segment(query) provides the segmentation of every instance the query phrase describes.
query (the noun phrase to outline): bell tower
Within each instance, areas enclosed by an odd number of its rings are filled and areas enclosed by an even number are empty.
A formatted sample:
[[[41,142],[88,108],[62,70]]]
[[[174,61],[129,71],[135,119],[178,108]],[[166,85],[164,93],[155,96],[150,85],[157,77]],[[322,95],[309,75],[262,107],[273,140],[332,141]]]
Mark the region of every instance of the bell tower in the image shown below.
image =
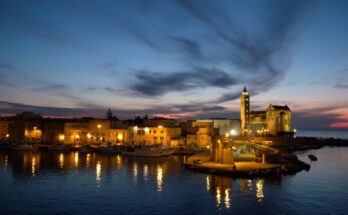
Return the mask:
[[[240,110],[241,128],[241,134],[244,135],[246,130],[249,123],[250,104],[250,99],[249,94],[245,86],[241,94],[240,98],[241,106]]]

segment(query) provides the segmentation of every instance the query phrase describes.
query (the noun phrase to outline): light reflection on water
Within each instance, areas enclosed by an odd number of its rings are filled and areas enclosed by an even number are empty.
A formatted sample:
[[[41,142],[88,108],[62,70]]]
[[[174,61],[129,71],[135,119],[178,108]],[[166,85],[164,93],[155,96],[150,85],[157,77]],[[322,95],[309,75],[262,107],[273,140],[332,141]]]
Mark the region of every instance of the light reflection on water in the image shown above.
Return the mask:
[[[86,168],[89,168],[90,164],[90,159],[91,155],[89,152],[86,156]]]
[[[79,161],[79,154],[80,153],[76,152],[74,154],[74,162],[76,169],[78,167]]]
[[[104,155],[92,153],[84,154],[72,152],[59,153],[49,152],[0,152],[0,190],[4,193],[9,193],[5,198],[0,196],[0,206],[5,214],[12,214],[25,213],[26,209],[36,214],[45,214],[52,212],[60,214],[69,213],[77,213],[81,210],[87,209],[91,213],[103,214],[103,210],[116,213],[126,213],[130,211],[136,214],[166,214],[169,206],[172,213],[187,213],[210,214],[225,212],[237,214],[253,213],[257,214],[263,210],[271,211],[277,214],[307,214],[313,210],[317,214],[328,214],[326,212],[333,214],[339,214],[343,211],[342,205],[348,200],[347,183],[348,175],[341,173],[348,169],[344,164],[348,162],[347,156],[348,148],[344,152],[329,148],[316,152],[319,161],[313,164],[310,172],[302,172],[296,175],[267,178],[247,179],[240,179],[193,172],[182,168],[182,164],[184,157],[176,156],[161,158],[139,158],[125,157],[118,155]],[[51,211],[45,211],[40,206],[32,207],[39,202],[43,205],[50,205]],[[60,208],[62,203],[72,211],[60,211],[54,207]],[[307,153],[299,154],[300,158],[308,162]],[[109,197],[98,200],[101,194]],[[320,206],[326,210],[317,210]],[[75,205],[79,205],[78,210]]]
[[[64,155],[65,154],[61,153],[59,155],[59,167],[62,169],[64,166]]]
[[[149,170],[148,169],[148,165],[146,164],[145,163],[143,173],[144,177],[144,181],[147,182],[148,178]]]
[[[264,179],[257,179],[256,184],[256,196],[258,200],[258,201],[262,202],[262,201],[264,197],[263,187],[264,185]]]
[[[32,157],[32,163],[31,168],[32,176],[35,176],[36,166],[35,168],[36,162],[36,161],[35,157]]]
[[[101,181],[101,172],[102,166],[100,161],[97,161],[95,172],[96,176],[96,181],[97,185],[100,185]]]
[[[160,192],[163,190],[163,170],[161,166],[159,165],[157,165],[157,191]]]

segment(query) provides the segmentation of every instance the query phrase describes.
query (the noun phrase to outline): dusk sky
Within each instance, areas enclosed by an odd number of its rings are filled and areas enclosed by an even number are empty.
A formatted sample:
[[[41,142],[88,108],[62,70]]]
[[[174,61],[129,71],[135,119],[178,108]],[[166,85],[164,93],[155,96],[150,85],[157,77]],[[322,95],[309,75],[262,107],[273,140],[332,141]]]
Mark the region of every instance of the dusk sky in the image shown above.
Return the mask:
[[[0,115],[8,115],[24,111],[32,111],[46,116],[67,117],[93,116],[103,117],[108,107],[121,119],[132,118],[137,115],[163,116],[177,118],[201,118],[216,117],[239,118],[239,95],[245,85],[251,94],[252,110],[264,110],[269,103],[289,106],[293,112],[293,123],[295,128],[305,129],[332,128],[348,128],[348,1],[329,0],[317,1],[266,1],[258,0],[240,1],[226,0],[169,1],[163,0],[99,1],[34,1],[0,0]]]

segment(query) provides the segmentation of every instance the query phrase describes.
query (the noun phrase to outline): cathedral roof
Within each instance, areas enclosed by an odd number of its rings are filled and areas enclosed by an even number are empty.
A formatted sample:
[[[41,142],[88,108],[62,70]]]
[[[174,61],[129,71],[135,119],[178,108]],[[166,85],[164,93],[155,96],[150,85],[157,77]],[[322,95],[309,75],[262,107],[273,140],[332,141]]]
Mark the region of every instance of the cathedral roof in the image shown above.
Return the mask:
[[[276,110],[290,110],[290,109],[287,105],[283,106],[277,105],[270,105]]]

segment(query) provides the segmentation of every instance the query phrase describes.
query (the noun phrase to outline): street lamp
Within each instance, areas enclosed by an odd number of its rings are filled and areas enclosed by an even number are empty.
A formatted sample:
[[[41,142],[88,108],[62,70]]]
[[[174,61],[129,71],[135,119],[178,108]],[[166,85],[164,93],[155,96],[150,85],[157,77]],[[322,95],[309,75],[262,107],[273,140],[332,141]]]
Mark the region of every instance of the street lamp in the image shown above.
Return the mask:
[[[37,146],[38,142],[38,137],[37,128],[35,125],[33,128],[35,134],[36,144]]]

